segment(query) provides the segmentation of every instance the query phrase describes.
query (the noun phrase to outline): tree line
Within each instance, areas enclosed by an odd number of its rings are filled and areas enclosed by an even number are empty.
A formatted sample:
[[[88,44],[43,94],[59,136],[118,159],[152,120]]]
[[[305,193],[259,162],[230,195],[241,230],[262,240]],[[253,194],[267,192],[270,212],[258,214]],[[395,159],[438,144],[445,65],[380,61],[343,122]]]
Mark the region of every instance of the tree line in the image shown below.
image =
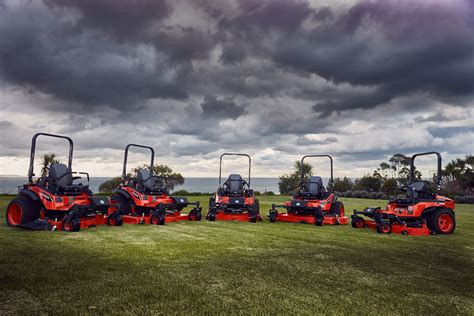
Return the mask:
[[[407,185],[410,177],[410,157],[398,153],[381,163],[373,172],[356,179],[352,179],[347,177],[336,177],[332,186],[332,190],[342,193],[343,197],[347,193],[348,197],[386,198],[387,195],[394,194],[399,188]],[[457,158],[448,163],[442,171],[442,193],[448,197],[463,196],[470,196],[474,194],[474,155],[467,155],[463,158]],[[298,160],[294,166],[294,172],[291,174],[285,174],[279,177],[279,188],[280,194],[290,194],[298,189],[300,181],[300,169],[301,165]],[[313,173],[311,165],[305,163],[303,167],[306,181]],[[414,173],[415,180],[421,180],[423,174],[415,168]],[[436,178],[435,173],[431,177]],[[434,186],[430,189],[434,190]]]

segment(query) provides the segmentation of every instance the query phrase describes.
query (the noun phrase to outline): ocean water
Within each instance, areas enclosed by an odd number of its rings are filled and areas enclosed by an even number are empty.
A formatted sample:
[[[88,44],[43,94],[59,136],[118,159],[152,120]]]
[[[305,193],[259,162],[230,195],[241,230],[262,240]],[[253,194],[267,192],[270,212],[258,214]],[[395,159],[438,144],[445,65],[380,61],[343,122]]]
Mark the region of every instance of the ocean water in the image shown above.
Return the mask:
[[[184,185],[175,187],[175,190],[186,190],[189,192],[214,192],[218,186],[218,178],[186,178]],[[0,177],[0,193],[7,194],[14,194],[18,192],[18,187],[26,183],[27,183],[27,177]],[[262,193],[268,191],[272,191],[276,194],[278,194],[278,178],[253,178],[251,181],[251,185],[254,190]],[[100,184],[110,179],[109,177],[91,177],[89,187],[94,192],[98,192],[98,188]]]

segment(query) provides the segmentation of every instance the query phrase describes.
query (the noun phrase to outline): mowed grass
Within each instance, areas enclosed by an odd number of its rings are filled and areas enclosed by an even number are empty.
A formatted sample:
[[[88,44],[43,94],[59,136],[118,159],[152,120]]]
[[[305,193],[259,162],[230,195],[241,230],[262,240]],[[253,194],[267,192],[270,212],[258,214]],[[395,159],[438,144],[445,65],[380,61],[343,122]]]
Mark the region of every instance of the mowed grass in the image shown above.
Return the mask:
[[[354,230],[350,225],[317,227],[313,225],[263,222],[255,224],[240,222],[182,222],[160,226],[128,225],[121,227],[102,226],[75,233],[51,232],[35,232],[9,228],[4,224],[5,209],[9,198],[0,198],[0,315],[19,314],[111,314],[203,314],[255,313],[302,314],[328,313],[334,314],[474,314],[474,205],[458,205],[457,214],[458,227],[454,235],[421,237],[394,235],[380,235],[369,229]],[[369,206],[384,206],[384,201],[353,199],[341,199],[348,210]],[[285,197],[260,197],[262,213],[267,216],[271,203],[284,201]],[[201,197],[201,202],[206,210],[208,197]]]

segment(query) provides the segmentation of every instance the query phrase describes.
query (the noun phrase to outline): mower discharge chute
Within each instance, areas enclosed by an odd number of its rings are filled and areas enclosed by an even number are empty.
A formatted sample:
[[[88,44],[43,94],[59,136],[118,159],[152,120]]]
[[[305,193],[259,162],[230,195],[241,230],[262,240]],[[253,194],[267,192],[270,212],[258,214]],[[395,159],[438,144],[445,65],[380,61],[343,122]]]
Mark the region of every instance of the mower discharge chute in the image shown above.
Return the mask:
[[[246,221],[253,222],[262,221],[259,204],[259,200],[255,198],[254,192],[250,185],[251,177],[251,159],[249,155],[237,153],[225,153],[220,156],[219,175],[219,187],[216,193],[209,199],[209,207],[206,219],[210,221],[222,220],[241,221]],[[227,180],[222,184],[222,161],[224,156],[240,156],[247,157],[249,163],[248,182],[244,180],[240,174],[230,174]]]
[[[455,215],[455,204],[453,200],[438,194],[440,188],[441,178],[441,155],[437,152],[427,152],[415,154],[411,157],[410,170],[410,178],[408,186],[403,189],[405,192],[405,197],[398,197],[390,199],[385,209],[378,207],[369,207],[361,211],[354,210],[352,217],[352,226],[355,228],[363,228],[367,227],[375,229],[379,233],[394,233],[408,235],[453,234],[456,226]],[[415,181],[415,158],[419,156],[425,156],[428,155],[436,155],[437,159],[437,172],[435,181],[436,189],[435,193],[429,192],[428,188],[429,182],[425,181]],[[359,215],[362,215],[370,219],[365,219]]]
[[[113,226],[117,226],[123,223],[164,225],[167,222],[174,222],[182,220],[187,220],[200,221],[202,216],[201,209],[199,202],[189,202],[186,197],[175,197],[169,195],[168,182],[164,177],[153,175],[154,155],[154,151],[152,147],[135,144],[128,144],[125,148],[124,160],[122,176],[122,181],[119,187],[111,198],[110,214],[107,223]],[[127,176],[127,166],[128,152],[130,147],[135,147],[149,149],[151,153],[150,170],[142,169],[138,169],[136,176],[131,178]],[[195,207],[187,215],[180,212],[185,208],[191,205]]]
[[[333,160],[331,156],[327,155],[305,155],[301,160],[301,171],[300,169],[301,178],[299,186],[299,191],[294,194],[291,200],[282,205],[277,205],[273,204],[269,214],[270,222],[280,221],[285,222],[305,223],[314,224],[317,226],[328,225],[343,225],[348,224],[348,217],[345,216],[343,203],[337,200],[337,196],[331,192],[334,181],[333,176]],[[325,157],[329,158],[331,175],[327,188],[323,186],[322,178],[318,176],[311,176],[306,180],[304,174],[304,159],[314,157]],[[277,208],[283,208],[287,212],[279,212]]]
[[[106,198],[93,195],[89,188],[89,174],[84,172],[72,172],[73,142],[71,138],[65,136],[43,133],[36,133],[32,139],[30,161],[28,175],[28,183],[20,187],[18,196],[9,203],[6,213],[6,221],[9,226],[31,229],[40,229],[61,230],[71,232],[78,231],[82,228],[94,227],[100,224],[105,224],[109,203]],[[49,166],[49,173],[47,177],[41,177],[34,181],[34,162],[36,147],[36,141],[39,136],[43,136],[64,139],[69,142],[69,151],[68,164],[54,163]],[[83,178],[78,175],[85,175],[87,179],[87,185],[73,182]]]

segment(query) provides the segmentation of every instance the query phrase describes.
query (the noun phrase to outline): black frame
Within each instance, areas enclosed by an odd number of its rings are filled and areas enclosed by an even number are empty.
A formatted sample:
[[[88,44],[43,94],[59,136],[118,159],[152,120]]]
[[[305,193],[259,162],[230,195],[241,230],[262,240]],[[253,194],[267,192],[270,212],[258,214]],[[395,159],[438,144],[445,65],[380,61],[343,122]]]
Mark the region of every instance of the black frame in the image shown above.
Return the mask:
[[[409,184],[411,184],[415,182],[414,180],[415,176],[414,175],[415,167],[414,162],[416,157],[421,156],[432,155],[436,155],[437,157],[437,180],[436,185],[440,185],[442,177],[442,160],[441,156],[439,152],[431,151],[433,152],[426,152],[414,154],[411,158],[410,165],[410,179]]]
[[[122,177],[122,179],[126,179],[126,168],[128,157],[128,152],[130,147],[136,147],[140,148],[149,149],[151,152],[150,172],[150,179],[153,175],[154,158],[155,154],[155,153],[153,148],[148,146],[136,144],[127,144],[125,148],[124,159]]]
[[[328,187],[332,187],[333,183],[334,185],[333,170],[333,158],[329,155],[320,154],[317,154],[313,155],[307,155],[303,156],[301,160],[300,173],[301,180],[300,181],[300,187],[304,182],[304,177],[303,170],[304,170],[303,166],[304,160],[305,158],[318,157],[328,157],[330,160],[330,169],[331,173],[330,182],[328,183]]]
[[[236,153],[225,153],[220,156],[219,175],[219,187],[221,187],[222,178],[221,174],[222,170],[222,161],[224,156],[243,156],[248,158],[249,162],[248,184],[249,188],[250,187],[251,181],[251,158],[248,154]]]
[[[33,181],[33,176],[35,176],[34,171],[34,162],[36,147],[36,142],[38,137],[41,136],[45,136],[55,138],[66,139],[69,143],[69,147],[68,166],[69,170],[72,170],[73,147],[73,143],[72,139],[66,136],[59,135],[46,133],[37,133],[33,136],[32,140],[29,166],[28,177],[29,182],[32,183]]]

